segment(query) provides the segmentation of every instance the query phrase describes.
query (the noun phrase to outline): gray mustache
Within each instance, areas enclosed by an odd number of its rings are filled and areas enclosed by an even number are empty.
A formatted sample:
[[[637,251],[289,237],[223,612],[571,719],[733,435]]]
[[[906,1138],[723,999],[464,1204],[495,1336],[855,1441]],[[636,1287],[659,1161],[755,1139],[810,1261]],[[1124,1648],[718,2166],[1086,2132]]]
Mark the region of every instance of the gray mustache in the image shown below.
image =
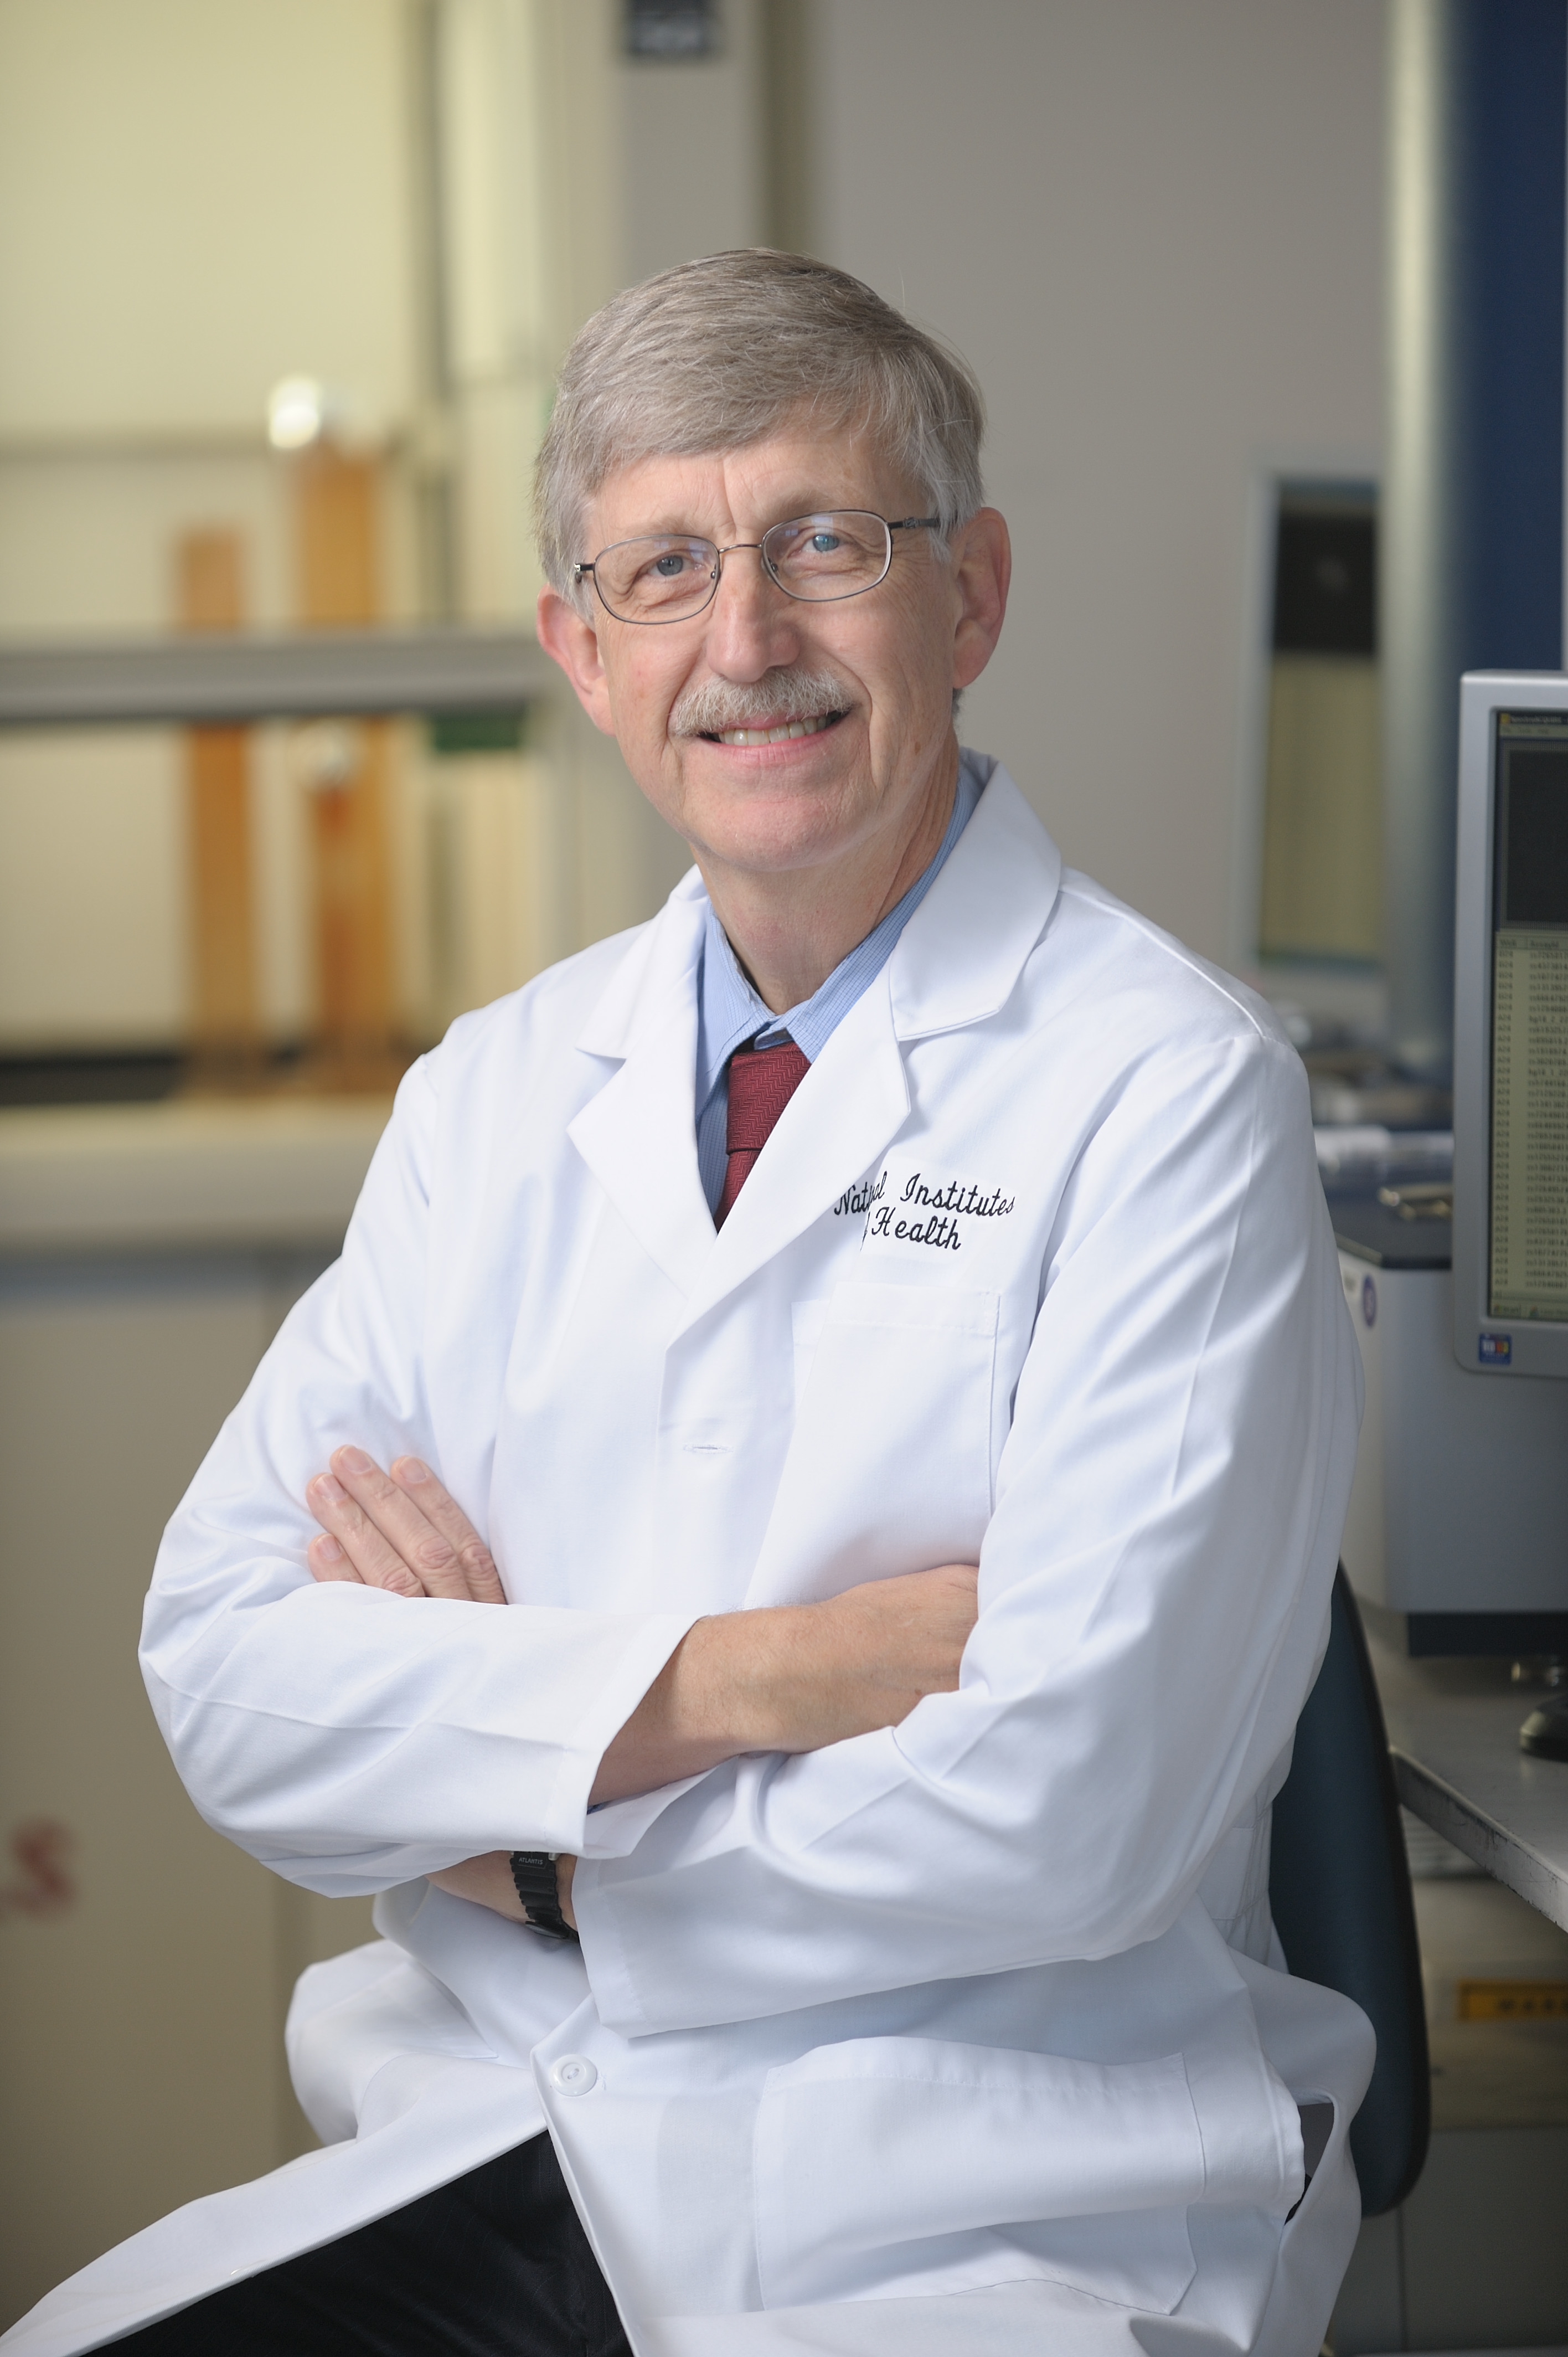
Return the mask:
[[[757,683],[739,683],[715,679],[702,683],[679,697],[670,715],[670,732],[677,737],[713,735],[734,729],[811,719],[848,709],[854,700],[851,692],[833,673],[789,667],[772,672]]]

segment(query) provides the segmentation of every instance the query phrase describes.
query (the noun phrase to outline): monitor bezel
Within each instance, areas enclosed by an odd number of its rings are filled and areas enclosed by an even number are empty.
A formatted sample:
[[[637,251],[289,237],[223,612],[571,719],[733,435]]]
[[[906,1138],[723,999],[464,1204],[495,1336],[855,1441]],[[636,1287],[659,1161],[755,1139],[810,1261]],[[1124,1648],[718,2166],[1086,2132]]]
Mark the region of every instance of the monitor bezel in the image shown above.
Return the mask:
[[[1568,1321],[1494,1318],[1489,1315],[1494,887],[1497,714],[1510,710],[1568,713],[1568,673],[1477,673],[1466,674],[1461,682],[1455,925],[1453,1290],[1455,1355],[1462,1369],[1482,1377],[1568,1377]],[[1483,1337],[1507,1338],[1507,1358],[1481,1359]]]

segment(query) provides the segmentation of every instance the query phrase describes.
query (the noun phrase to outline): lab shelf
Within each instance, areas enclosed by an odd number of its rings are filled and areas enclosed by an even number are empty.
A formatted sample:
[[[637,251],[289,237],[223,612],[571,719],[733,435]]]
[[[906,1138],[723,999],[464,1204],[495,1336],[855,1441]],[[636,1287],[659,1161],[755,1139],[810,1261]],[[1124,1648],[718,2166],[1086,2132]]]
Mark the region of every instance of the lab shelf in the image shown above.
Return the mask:
[[[269,634],[220,633],[88,640],[10,641],[0,645],[0,728],[143,724],[220,724],[328,715],[436,714],[517,711],[559,678],[531,632],[467,629],[332,630]]]

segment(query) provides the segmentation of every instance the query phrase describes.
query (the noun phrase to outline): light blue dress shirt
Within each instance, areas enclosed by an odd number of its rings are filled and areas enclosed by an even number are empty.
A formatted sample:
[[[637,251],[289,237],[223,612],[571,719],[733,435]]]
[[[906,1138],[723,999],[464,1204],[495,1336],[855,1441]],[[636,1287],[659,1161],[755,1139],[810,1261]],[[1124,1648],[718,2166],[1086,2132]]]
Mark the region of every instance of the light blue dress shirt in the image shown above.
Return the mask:
[[[710,1211],[717,1207],[726,1168],[727,1071],[729,1057],[744,1043],[756,1039],[766,1048],[789,1038],[814,1063],[836,1027],[884,968],[905,926],[931,887],[978,803],[985,780],[967,750],[961,754],[953,810],[941,842],[930,863],[895,907],[838,965],[810,999],[777,1017],[768,1010],[743,971],[712,907],[708,904],[697,985],[699,1012],[696,1075],[698,1168]]]

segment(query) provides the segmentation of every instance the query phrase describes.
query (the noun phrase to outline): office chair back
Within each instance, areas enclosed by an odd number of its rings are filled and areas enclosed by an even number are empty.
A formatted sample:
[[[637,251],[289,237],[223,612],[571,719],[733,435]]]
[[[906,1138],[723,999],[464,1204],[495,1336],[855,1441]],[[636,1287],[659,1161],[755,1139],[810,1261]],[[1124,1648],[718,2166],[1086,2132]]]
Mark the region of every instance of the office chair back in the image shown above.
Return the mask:
[[[1410,1877],[1382,1714],[1355,1598],[1341,1566],[1333,1584],[1331,1635],[1324,1663],[1298,1722],[1291,1772],[1273,1806],[1270,1890],[1273,1917],[1292,1974],[1340,1991],[1362,2007],[1377,2035],[1377,2060],[1368,2093],[1352,2125],[1350,2141],[1366,2217],[1394,2208],[1413,2188],[1424,2162],[1430,2128],[1430,2086],[1424,2004]]]

